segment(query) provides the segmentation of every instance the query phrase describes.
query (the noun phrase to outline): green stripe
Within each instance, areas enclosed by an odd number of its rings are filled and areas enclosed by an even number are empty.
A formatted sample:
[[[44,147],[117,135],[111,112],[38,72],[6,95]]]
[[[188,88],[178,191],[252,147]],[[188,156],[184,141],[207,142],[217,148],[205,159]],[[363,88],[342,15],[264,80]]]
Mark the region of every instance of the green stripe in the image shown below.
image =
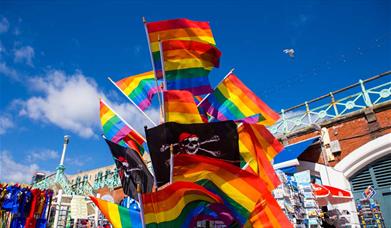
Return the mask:
[[[219,87],[214,91],[214,95],[219,104],[225,104],[221,107],[224,107],[228,109],[232,115],[233,115],[238,119],[245,118],[245,116],[236,105],[229,100],[229,98],[225,97],[221,91],[223,88],[219,88]],[[228,91],[225,92],[229,94],[229,92],[225,86],[224,88],[224,89]],[[225,113],[223,112],[222,112],[223,114]]]
[[[132,222],[130,220],[129,209],[128,209],[124,207],[118,206],[120,218],[122,227],[125,228],[130,227],[128,228],[132,227]]]
[[[103,127],[105,131],[110,131],[114,125],[120,121],[119,117],[115,115],[113,117],[109,119]]]
[[[208,75],[210,71],[204,68],[187,68],[189,69],[185,69],[166,71],[165,74],[167,80],[183,79],[190,78],[195,78],[208,76]]]
[[[192,201],[185,206],[179,216],[175,219],[170,221],[157,223],[150,223],[146,224],[146,227],[150,228],[161,227],[182,227],[182,223],[183,225],[187,219],[191,219],[187,217],[189,216],[188,215],[194,208],[204,205],[202,206],[206,207],[210,204],[209,202],[201,201]]]

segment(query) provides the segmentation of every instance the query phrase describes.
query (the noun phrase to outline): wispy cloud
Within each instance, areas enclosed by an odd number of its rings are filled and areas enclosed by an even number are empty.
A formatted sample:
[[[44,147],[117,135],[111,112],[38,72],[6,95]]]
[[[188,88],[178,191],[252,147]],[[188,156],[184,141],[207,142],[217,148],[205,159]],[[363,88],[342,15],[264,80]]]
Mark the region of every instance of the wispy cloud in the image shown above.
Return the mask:
[[[45,161],[52,160],[57,158],[59,157],[59,153],[56,151],[48,149],[45,149],[41,150],[36,150],[29,152],[27,156],[26,155],[26,159],[28,162]]]
[[[10,117],[4,116],[0,116],[0,135],[2,135],[6,133],[8,129],[13,128],[14,126],[14,124]]]
[[[0,151],[0,182],[12,182],[23,183],[27,184],[31,182],[32,177],[38,170],[39,172],[39,167],[36,163],[26,165],[19,162],[15,160],[9,152],[5,150],[1,150],[3,151]]]
[[[10,27],[9,20],[8,22],[7,18],[3,17],[1,17],[0,22],[0,33],[4,33],[8,31],[9,29],[9,25]]]
[[[24,47],[20,47],[14,50],[14,61],[20,63],[24,63],[30,66],[33,66],[33,59],[35,55],[35,52],[33,47],[29,46],[22,46]]]
[[[8,77],[15,80],[19,80],[19,75],[17,71],[11,67],[10,67],[4,62],[0,62],[0,76],[3,76]]]

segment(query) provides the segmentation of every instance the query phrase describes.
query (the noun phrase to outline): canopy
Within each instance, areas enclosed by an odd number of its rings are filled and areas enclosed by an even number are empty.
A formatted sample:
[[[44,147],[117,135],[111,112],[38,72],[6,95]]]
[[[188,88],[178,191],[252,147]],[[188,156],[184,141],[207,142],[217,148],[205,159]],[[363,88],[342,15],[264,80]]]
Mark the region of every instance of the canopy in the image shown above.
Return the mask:
[[[285,162],[296,159],[299,156],[312,144],[317,140],[319,139],[317,138],[310,138],[312,139],[308,139],[295,144],[288,145],[288,146],[284,148],[284,150],[279,153],[274,159],[274,164],[277,164]]]
[[[352,200],[352,194],[348,191],[344,190],[334,187],[326,185],[312,184],[314,190],[314,194],[319,205],[322,206],[326,206],[328,203],[333,204],[337,204],[344,203],[348,202]]]

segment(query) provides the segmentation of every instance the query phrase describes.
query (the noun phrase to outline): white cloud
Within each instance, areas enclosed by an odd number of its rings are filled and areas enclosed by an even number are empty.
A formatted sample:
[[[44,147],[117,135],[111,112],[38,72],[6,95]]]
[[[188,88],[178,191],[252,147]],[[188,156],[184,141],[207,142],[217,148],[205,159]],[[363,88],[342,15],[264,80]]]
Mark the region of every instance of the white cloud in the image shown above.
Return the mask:
[[[66,130],[69,130],[83,137],[90,137],[94,135],[94,127],[98,124],[99,108],[99,97],[104,95],[99,92],[95,81],[86,77],[82,73],[78,72],[71,75],[67,75],[61,71],[50,71],[46,77],[41,77],[30,79],[29,84],[37,91],[43,93],[43,96],[35,96],[23,102],[20,114],[27,116],[34,120],[48,122]]]
[[[9,27],[9,21],[6,19],[8,18],[2,17],[0,21],[0,33],[4,33],[8,31]]]
[[[0,182],[6,182],[25,183],[27,184],[31,182],[32,177],[38,170],[39,172],[39,167],[37,164],[33,163],[34,164],[25,165],[14,160],[13,156],[7,151],[4,150],[0,151]]]
[[[35,55],[35,53],[34,48],[33,48],[30,46],[24,46],[14,50],[14,61],[17,62],[25,63],[28,65],[33,66],[33,62],[32,61]]]
[[[7,130],[13,127],[14,127],[14,123],[13,122],[9,117],[5,116],[0,116],[0,135],[1,135],[5,134]]]
[[[106,101],[104,94],[98,88],[95,81],[85,76],[80,72],[69,75],[57,70],[49,72],[45,77],[39,77],[30,79],[29,84],[34,91],[44,94],[40,96],[34,96],[24,101],[19,100],[13,102],[17,105],[22,105],[19,114],[41,122],[50,123],[55,125],[63,129],[72,131],[82,137],[88,138],[98,135],[102,132],[99,117],[99,98],[101,97]],[[123,104],[113,103],[109,103],[113,109],[119,113],[122,117],[140,133],[144,132],[144,125],[151,127],[152,125],[137,109],[128,103]],[[159,118],[159,111],[155,109],[150,109],[147,113],[156,123]]]
[[[41,161],[45,161],[55,159],[59,157],[59,153],[56,151],[48,149],[43,149],[45,150],[36,150],[29,152],[30,153],[26,156],[26,160],[29,162]]]
[[[17,71],[15,69],[11,68],[4,62],[0,62],[0,77],[1,75],[17,80],[19,79],[19,75]]]

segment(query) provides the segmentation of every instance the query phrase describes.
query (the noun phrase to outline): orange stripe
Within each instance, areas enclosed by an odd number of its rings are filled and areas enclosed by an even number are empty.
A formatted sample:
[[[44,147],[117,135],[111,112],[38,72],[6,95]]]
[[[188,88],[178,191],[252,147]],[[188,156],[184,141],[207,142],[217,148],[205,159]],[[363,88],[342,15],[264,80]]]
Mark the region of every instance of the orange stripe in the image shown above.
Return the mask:
[[[157,42],[159,37],[160,39],[161,40],[167,40],[180,38],[185,37],[206,36],[213,37],[212,31],[210,29],[192,28],[183,28],[179,29],[175,29],[162,31],[151,33],[149,33],[150,42]]]

